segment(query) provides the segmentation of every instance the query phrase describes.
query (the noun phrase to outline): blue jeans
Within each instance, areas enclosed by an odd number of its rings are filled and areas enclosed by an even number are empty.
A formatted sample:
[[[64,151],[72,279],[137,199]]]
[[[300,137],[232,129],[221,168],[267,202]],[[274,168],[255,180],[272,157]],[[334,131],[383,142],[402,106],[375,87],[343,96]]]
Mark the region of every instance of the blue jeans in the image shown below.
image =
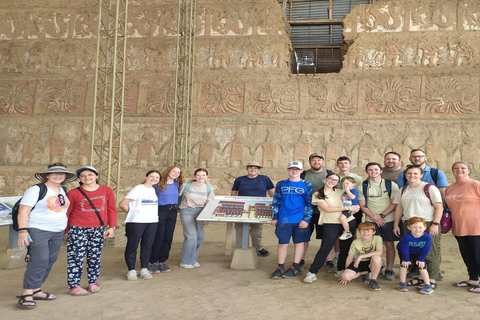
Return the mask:
[[[182,252],[182,259],[181,263],[187,265],[192,265],[197,261],[200,247],[204,239],[204,228],[201,221],[197,221],[196,219],[202,210],[202,207],[198,207],[194,208],[186,208],[180,210],[180,216],[183,227],[184,242]]]

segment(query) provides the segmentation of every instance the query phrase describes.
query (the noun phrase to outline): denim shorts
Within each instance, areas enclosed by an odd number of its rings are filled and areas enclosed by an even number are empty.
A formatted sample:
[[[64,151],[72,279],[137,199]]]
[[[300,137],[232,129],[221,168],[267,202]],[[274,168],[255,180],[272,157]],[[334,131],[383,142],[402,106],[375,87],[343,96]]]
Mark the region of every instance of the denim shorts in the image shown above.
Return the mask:
[[[298,223],[277,223],[275,233],[279,240],[279,244],[288,244],[293,236],[293,243],[299,243],[306,242],[310,241],[310,228],[299,228]]]
[[[391,242],[401,240],[394,234],[393,229],[394,223],[392,220],[391,222],[387,222],[385,226],[381,227],[374,223],[374,224],[376,228],[376,232],[375,234],[382,237],[383,241],[387,241]]]
[[[343,210],[345,211],[342,211],[342,214],[347,218],[349,218],[351,215],[351,211],[347,210]]]
[[[353,262],[346,268],[354,271],[357,273],[364,272],[364,271],[368,272],[372,271],[370,269],[370,259],[367,261],[360,261],[358,268],[355,268],[354,266],[354,262]]]

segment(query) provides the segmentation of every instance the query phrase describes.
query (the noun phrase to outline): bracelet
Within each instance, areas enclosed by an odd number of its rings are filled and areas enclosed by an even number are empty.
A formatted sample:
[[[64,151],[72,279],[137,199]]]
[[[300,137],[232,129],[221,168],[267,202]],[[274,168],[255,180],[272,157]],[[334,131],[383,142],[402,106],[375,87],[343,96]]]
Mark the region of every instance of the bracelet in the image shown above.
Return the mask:
[[[19,228],[17,231],[27,230],[28,232],[28,228]]]
[[[28,233],[28,230],[24,229],[20,230],[19,229],[18,233]]]

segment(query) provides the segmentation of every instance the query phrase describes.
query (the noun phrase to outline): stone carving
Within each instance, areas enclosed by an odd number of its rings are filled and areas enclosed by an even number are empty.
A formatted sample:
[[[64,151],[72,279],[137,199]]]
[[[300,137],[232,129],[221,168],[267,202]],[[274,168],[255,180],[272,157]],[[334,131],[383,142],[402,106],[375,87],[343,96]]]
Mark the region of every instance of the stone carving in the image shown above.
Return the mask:
[[[176,36],[178,7],[176,6],[169,6],[165,5],[159,10],[150,10],[142,8],[142,11],[136,11],[141,8],[136,7],[129,13],[127,33],[129,37],[135,38],[144,37],[153,37]]]
[[[457,19],[456,4],[442,4],[436,3],[434,6],[426,4],[419,4],[411,9],[410,14],[410,31],[437,30],[453,30],[456,26]]]
[[[212,83],[206,83],[201,85],[197,99],[198,111],[200,113],[219,114],[242,113],[244,112],[244,92],[245,90],[243,86],[237,85],[225,86]]]
[[[201,135],[200,140],[193,144],[192,149],[193,158],[196,159],[196,164],[198,167],[211,168],[214,164],[214,158],[215,154],[220,148],[220,144],[216,140],[215,134],[208,128],[205,132]]]
[[[396,78],[389,80],[384,80],[366,81],[365,86],[365,114],[384,114],[407,113],[419,113],[421,101],[420,98],[420,84],[418,79],[410,80],[403,80]]]
[[[146,105],[146,110],[147,114],[173,114],[175,106],[175,85],[172,83],[165,83],[163,84],[157,84],[153,87],[147,88]]]
[[[291,86],[282,84],[278,86],[273,86],[268,84],[266,85],[259,85],[252,89],[252,101],[253,113],[262,114],[277,114],[298,112],[299,104],[299,94],[298,90]]]
[[[0,81],[0,114],[32,114],[35,100],[36,82],[4,81]]]
[[[125,86],[124,101],[124,113],[129,114],[135,114],[137,111],[139,93],[140,87],[139,89],[139,84],[136,80],[135,82],[131,82],[126,84]]]
[[[70,81],[46,81],[45,90],[43,96],[43,102],[42,107],[46,113],[58,113],[85,112],[85,102],[88,85],[85,83]]]
[[[362,24],[362,27],[366,30],[372,32],[372,31],[397,32],[402,30],[404,26],[404,9],[393,3],[384,4],[380,2],[380,4],[370,7],[365,16],[365,20]]]
[[[239,10],[239,8],[235,7],[223,9],[224,8],[216,8],[212,7],[207,9],[207,14],[209,14],[211,23],[210,27],[211,29],[210,34],[214,36],[225,35],[243,35],[252,34],[252,30],[253,24],[252,16],[248,9],[244,8],[244,10]]]
[[[331,85],[314,83],[309,84],[309,93],[311,98],[311,102],[315,105],[315,111],[325,113],[338,113],[342,114],[355,112],[357,109],[357,82],[347,84],[339,81],[334,81]]]
[[[425,90],[426,108],[426,112],[436,114],[454,114],[473,113],[478,103],[478,84],[473,86],[472,87],[472,82],[478,82],[478,79],[471,81],[466,80],[460,81],[454,78],[447,79],[443,78],[434,78],[427,82]]]

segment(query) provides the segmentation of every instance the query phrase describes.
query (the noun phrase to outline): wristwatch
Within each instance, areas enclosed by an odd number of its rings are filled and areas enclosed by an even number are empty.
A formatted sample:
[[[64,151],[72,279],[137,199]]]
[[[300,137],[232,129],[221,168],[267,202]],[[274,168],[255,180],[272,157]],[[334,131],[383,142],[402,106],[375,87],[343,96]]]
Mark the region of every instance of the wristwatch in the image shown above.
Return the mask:
[[[385,218],[387,216],[382,213],[380,214],[381,218]]]
[[[432,226],[433,225],[439,226],[440,225],[439,222],[432,222]]]

